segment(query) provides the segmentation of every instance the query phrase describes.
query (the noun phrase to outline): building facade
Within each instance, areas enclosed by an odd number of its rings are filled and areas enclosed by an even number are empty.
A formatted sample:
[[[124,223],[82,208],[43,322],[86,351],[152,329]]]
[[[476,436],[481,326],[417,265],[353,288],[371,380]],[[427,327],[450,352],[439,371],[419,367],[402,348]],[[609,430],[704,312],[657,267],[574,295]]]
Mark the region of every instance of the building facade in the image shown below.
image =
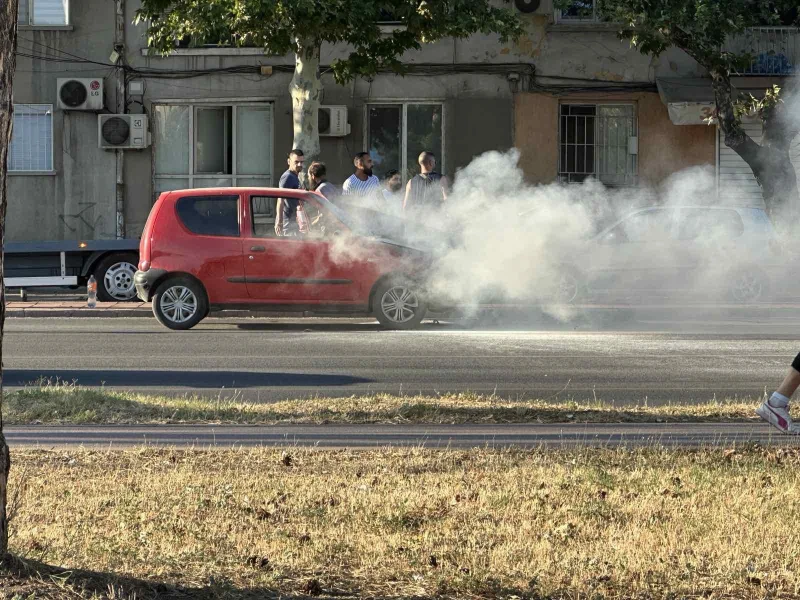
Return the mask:
[[[294,58],[267,56],[260,48],[178,47],[168,58],[150,54],[143,25],[133,25],[138,0],[21,0],[19,46],[14,92],[15,118],[9,169],[9,198],[6,234],[8,241],[114,238],[122,228],[126,237],[138,237],[155,198],[161,191],[191,187],[277,184],[293,141],[289,88]],[[420,150],[433,150],[439,157],[439,169],[451,176],[482,152],[519,147],[524,174],[531,183],[576,182],[595,176],[609,186],[657,186],[666,176],[688,166],[712,165],[722,174],[741,167],[720,150],[717,131],[698,118],[708,96],[675,100],[675,81],[707,81],[705,72],[683,52],[673,49],[656,59],[642,55],[617,38],[613,28],[596,21],[591,0],[582,0],[569,9],[557,11],[551,0],[541,0],[533,12],[521,12],[527,32],[517,43],[502,44],[493,36],[477,35],[465,40],[445,40],[403,57],[410,70],[404,78],[389,73],[339,86],[324,68],[348,50],[344,47],[322,47],[324,105],[346,107],[349,134],[321,138],[321,158],[328,164],[330,180],[341,183],[352,171],[352,154],[365,149],[374,155],[378,176],[393,168],[410,175]],[[114,151],[103,148],[97,113],[146,116],[150,143],[145,149]],[[64,110],[64,83],[79,78],[91,88],[87,102],[100,101],[100,109]],[[673,105],[682,103],[684,117],[674,118]],[[517,2],[526,11],[538,3]],[[497,0],[498,5],[513,7],[515,2]],[[128,68],[118,69],[118,54]],[[697,110],[698,120],[684,115]]]

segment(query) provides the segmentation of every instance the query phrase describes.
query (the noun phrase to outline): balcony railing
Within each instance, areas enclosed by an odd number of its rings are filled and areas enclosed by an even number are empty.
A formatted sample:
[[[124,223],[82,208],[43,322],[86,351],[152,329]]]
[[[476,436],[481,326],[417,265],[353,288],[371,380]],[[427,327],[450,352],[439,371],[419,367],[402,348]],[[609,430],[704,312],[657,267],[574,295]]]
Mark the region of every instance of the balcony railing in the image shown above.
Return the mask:
[[[752,63],[746,68],[738,71],[738,75],[789,75],[800,73],[800,28],[792,27],[755,27],[747,29],[743,34],[732,39],[724,49],[736,53],[749,53],[753,58]]]

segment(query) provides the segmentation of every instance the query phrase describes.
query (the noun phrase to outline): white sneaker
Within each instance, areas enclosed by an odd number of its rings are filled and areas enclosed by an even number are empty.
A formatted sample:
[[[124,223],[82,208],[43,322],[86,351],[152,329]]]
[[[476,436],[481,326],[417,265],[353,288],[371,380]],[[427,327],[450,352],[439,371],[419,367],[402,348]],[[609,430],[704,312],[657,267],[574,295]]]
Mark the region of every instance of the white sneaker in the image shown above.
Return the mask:
[[[772,404],[770,398],[762,403],[756,410],[756,413],[763,419],[783,433],[788,434],[795,434],[800,433],[794,424],[789,413],[789,406],[777,407]]]

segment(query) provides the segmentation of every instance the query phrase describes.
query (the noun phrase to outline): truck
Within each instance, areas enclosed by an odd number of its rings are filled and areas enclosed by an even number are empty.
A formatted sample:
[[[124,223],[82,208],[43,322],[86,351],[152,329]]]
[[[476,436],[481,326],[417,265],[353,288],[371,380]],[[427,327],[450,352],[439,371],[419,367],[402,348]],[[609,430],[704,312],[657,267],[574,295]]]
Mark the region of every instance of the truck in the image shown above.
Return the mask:
[[[112,240],[9,242],[4,245],[4,284],[6,288],[19,289],[21,297],[25,300],[27,288],[37,287],[66,287],[75,289],[86,284],[92,274],[97,281],[97,300],[104,302],[136,301],[134,278],[139,262],[139,239],[119,239]]]

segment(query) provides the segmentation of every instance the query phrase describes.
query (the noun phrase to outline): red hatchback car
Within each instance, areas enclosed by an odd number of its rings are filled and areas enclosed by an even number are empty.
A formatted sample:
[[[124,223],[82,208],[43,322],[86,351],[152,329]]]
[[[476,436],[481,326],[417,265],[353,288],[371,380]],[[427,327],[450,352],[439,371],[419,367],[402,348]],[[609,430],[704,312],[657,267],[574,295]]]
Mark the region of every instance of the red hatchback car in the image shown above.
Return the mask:
[[[140,240],[140,263],[134,281],[140,300],[151,301],[156,318],[166,327],[177,330],[188,329],[200,322],[210,311],[238,308],[345,313],[371,312],[386,328],[409,329],[419,324],[427,312],[423,277],[431,260],[426,253],[370,234],[348,213],[314,192],[270,188],[215,188],[163,192],[153,207]],[[277,237],[274,230],[277,198],[302,199],[310,224],[307,233],[294,237]]]

